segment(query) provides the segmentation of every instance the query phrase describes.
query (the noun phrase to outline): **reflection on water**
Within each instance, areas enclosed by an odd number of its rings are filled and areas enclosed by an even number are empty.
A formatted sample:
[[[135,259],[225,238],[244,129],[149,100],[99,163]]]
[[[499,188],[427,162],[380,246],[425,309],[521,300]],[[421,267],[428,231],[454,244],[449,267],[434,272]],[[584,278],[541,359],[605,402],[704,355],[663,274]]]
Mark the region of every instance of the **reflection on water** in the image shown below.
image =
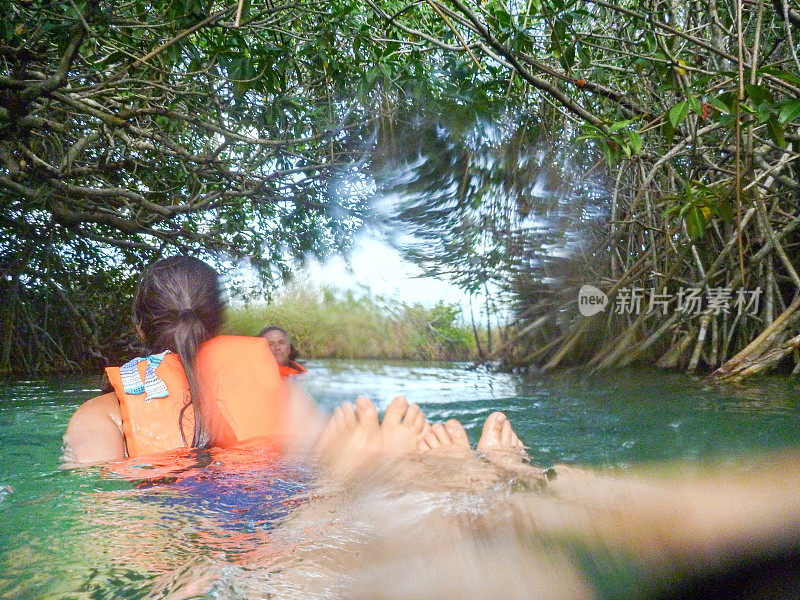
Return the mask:
[[[541,537],[544,521],[551,525],[566,517],[520,477],[464,461],[421,461],[409,467],[387,467],[352,485],[332,490],[311,485],[309,467],[280,460],[267,452],[219,453],[185,457],[179,473],[167,473],[157,465],[132,464],[65,471],[58,469],[60,437],[74,408],[94,392],[86,381],[20,382],[2,388],[0,416],[0,598],[264,597],[271,592],[282,598],[336,597],[341,586],[358,581],[364,590],[385,588],[390,574],[413,564],[432,591],[443,581],[469,581],[478,586],[494,580],[491,573],[517,573],[519,590],[553,584],[554,597],[579,598],[591,592],[602,597],[627,597],[623,591],[636,572],[636,565],[576,560],[576,550],[560,541],[545,548],[531,539],[530,524],[520,525],[534,510],[549,516],[535,527]],[[463,366],[311,361],[303,384],[328,409],[361,393],[370,396],[381,411],[397,393],[421,404],[430,420],[461,419],[474,444],[485,416],[497,408],[507,413],[535,462],[547,466],[562,462],[586,464],[626,472],[643,463],[679,460],[685,466],[716,458],[739,464],[736,458],[800,445],[800,417],[797,382],[766,379],[736,387],[710,387],[685,376],[642,371],[597,375],[566,373],[541,379],[468,370]],[[397,594],[413,597],[413,590],[394,577]],[[490,597],[489,589],[471,587],[476,597]],[[157,483],[140,483],[145,475],[161,477]],[[558,581],[542,576],[556,569]],[[475,548],[494,548],[489,555]],[[588,584],[579,572],[590,572]]]

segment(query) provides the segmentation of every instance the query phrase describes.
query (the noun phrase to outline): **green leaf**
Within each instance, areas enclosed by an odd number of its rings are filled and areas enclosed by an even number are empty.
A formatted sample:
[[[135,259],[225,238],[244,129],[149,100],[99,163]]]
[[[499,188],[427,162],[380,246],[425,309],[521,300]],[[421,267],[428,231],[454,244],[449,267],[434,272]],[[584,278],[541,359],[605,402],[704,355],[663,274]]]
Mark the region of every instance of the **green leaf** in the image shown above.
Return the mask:
[[[773,117],[767,120],[767,128],[771,138],[775,142],[778,147],[783,148],[787,145],[784,134],[784,127],[779,124],[778,120]]]
[[[753,105],[756,106],[765,103],[773,103],[774,101],[772,94],[769,89],[763,86],[752,84],[746,84],[745,89],[748,98],[752,100]]]
[[[784,125],[797,119],[800,114],[800,98],[796,98],[784,104],[781,109],[778,118],[779,124]]]
[[[615,153],[607,142],[602,145],[604,156],[609,167],[613,166],[614,159]]]
[[[667,143],[671,143],[674,137],[675,133],[675,129],[670,121],[665,121],[662,125],[662,132]]]
[[[701,103],[697,97],[693,96],[689,96],[688,99],[690,109],[698,115],[702,114],[702,107]]]
[[[684,218],[688,235],[691,240],[695,241],[702,237],[706,224],[706,220],[700,207],[696,205],[690,205],[691,207]]]
[[[762,104],[757,107],[754,112],[756,116],[758,121],[761,123],[767,122],[771,118],[773,114],[770,105],[766,104]]]
[[[562,66],[566,69],[570,69],[574,66],[575,58],[575,45],[571,44],[566,47],[561,58],[561,62]]]
[[[613,124],[609,127],[609,132],[614,132],[622,129],[632,124],[636,119],[630,119],[628,120],[620,121]]]
[[[740,103],[739,105],[740,111],[745,112],[747,112],[754,115],[756,114],[756,111],[748,105],[744,103]]]
[[[595,126],[591,124],[587,123],[582,123],[581,127],[585,132],[586,137],[604,137],[605,135],[602,130]]]
[[[769,66],[759,69],[759,73],[764,74],[771,75],[797,86],[800,86],[800,77],[796,74],[782,70],[776,67]]]
[[[673,128],[676,128],[679,123],[683,121],[688,114],[689,110],[689,104],[687,100],[683,100],[671,108],[668,115],[671,124]]]
[[[643,145],[643,140],[639,133],[635,131],[632,131],[628,133],[630,145],[634,153],[639,154]]]
[[[720,194],[717,188],[713,185],[708,185],[701,181],[693,180],[692,179],[691,184],[696,191],[701,196],[711,196],[715,198],[719,198]]]
[[[566,31],[566,25],[563,20],[557,20],[553,25],[551,36],[551,42],[553,46],[553,56],[560,56],[567,42]]]
[[[729,200],[725,199],[709,206],[713,214],[727,222],[733,221],[734,217],[734,213],[733,204]]]
[[[732,92],[725,92],[708,101],[714,106],[719,109],[722,113],[727,114],[733,112],[736,99],[736,95]]]
[[[577,53],[578,57],[580,61],[580,67],[583,69],[588,69],[591,65],[591,57],[588,50],[581,44],[576,45]]]

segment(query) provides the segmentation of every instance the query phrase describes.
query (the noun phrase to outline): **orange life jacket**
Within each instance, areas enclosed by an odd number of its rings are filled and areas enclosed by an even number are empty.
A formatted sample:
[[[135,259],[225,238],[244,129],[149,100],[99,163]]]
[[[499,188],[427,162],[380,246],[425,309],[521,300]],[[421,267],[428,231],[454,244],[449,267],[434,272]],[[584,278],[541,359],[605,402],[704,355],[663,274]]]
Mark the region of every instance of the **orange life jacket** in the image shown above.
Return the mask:
[[[266,339],[253,337],[219,336],[203,344],[198,352],[195,366],[201,388],[218,412],[213,419],[217,446],[225,447],[254,438],[264,438],[262,443],[280,445],[284,441],[288,424],[288,392]],[[187,381],[178,354],[167,353],[146,359],[135,359],[123,367],[108,367],[106,371],[119,399],[125,439],[129,457],[166,451],[191,445],[194,429],[194,414]],[[139,375],[138,387],[129,385],[137,370]],[[125,374],[128,389],[123,381]],[[182,437],[179,422],[183,428]]]
[[[299,375],[308,371],[300,364],[295,361],[290,361],[288,365],[279,365],[279,369],[281,376],[285,378],[294,375]]]

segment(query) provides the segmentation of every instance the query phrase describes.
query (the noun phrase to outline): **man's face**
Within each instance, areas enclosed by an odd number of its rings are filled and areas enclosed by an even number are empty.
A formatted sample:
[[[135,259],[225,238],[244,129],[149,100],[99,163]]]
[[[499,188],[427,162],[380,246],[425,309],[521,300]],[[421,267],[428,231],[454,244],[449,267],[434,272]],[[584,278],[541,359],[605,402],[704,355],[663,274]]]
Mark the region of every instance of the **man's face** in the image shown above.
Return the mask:
[[[271,351],[279,365],[288,365],[291,348],[288,340],[286,336],[283,332],[276,330],[272,330],[267,332],[264,336],[268,343]]]

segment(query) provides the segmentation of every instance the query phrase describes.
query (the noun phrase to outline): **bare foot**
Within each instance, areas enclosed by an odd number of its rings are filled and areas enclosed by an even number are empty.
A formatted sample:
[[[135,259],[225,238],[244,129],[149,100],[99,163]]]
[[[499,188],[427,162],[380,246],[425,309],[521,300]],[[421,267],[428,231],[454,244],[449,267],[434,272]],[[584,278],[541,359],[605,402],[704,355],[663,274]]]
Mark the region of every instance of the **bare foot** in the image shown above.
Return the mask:
[[[419,452],[421,444],[430,427],[418,405],[414,404],[409,405],[404,397],[400,396],[393,399],[386,411],[380,429],[382,444],[382,452],[390,454],[415,454]]]
[[[318,455],[322,455],[335,449],[344,443],[344,438],[348,435],[353,424],[345,416],[345,405],[350,405],[349,411],[354,410],[348,401],[336,408],[328,421],[315,445],[314,453]]]
[[[373,452],[378,450],[380,446],[380,428],[377,411],[373,403],[366,396],[359,396],[355,402],[355,412],[361,434],[364,436],[364,450]]]
[[[471,449],[466,432],[462,424],[455,419],[451,419],[443,425],[439,423],[432,425],[429,431],[424,437],[420,448],[422,452],[433,452],[451,455],[462,455],[471,454]]]
[[[377,411],[371,401],[365,397],[358,397],[354,407],[350,402],[346,402],[336,409],[322,433],[314,451],[315,455],[322,461],[327,463],[340,473],[347,472],[360,465],[370,456],[379,452],[382,446],[381,431],[378,421]]]
[[[488,458],[495,458],[505,462],[510,460],[514,461],[527,460],[528,457],[524,446],[513,430],[509,421],[502,412],[494,412],[489,416],[484,424],[481,437],[475,450],[486,454]]]

